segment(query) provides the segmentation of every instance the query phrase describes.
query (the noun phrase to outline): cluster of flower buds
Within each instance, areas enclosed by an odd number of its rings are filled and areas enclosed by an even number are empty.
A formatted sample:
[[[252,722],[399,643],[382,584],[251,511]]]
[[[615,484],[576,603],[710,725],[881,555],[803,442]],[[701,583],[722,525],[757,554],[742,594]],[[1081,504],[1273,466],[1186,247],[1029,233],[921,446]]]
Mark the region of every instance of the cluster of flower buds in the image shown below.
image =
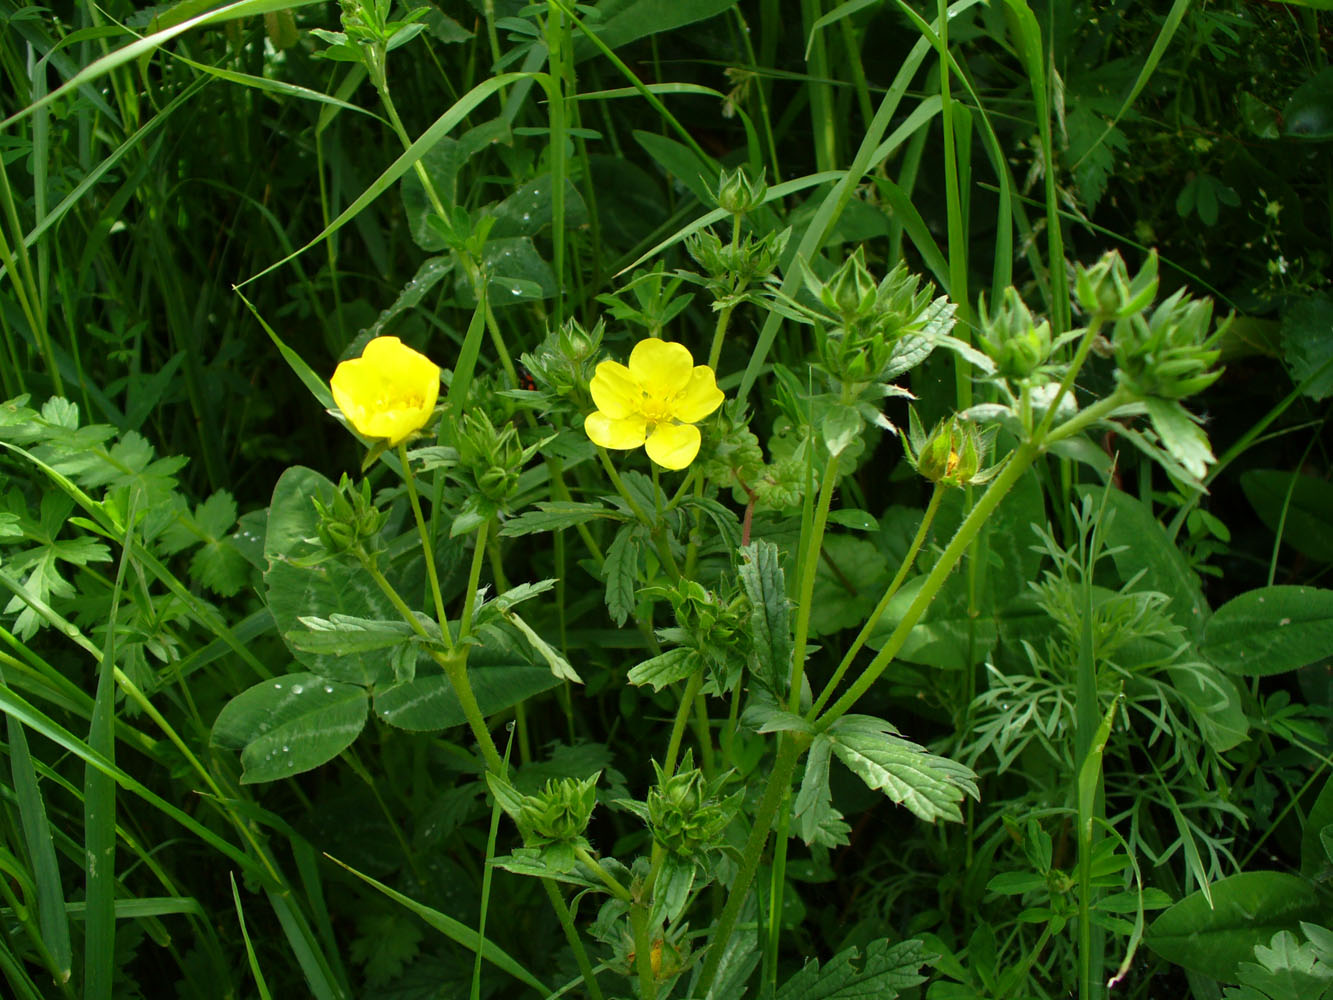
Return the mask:
[[[866,267],[862,250],[859,246],[832,276],[821,282],[806,268],[806,287],[826,309],[836,317],[836,324],[825,332],[818,345],[823,366],[834,378],[847,384],[862,385],[876,381],[888,365],[901,338],[918,330],[935,289],[931,283],[922,284],[920,278],[900,262],[878,284]]]
[[[686,250],[709,277],[708,287],[716,299],[724,301],[767,279],[777,268],[792,232],[790,227],[779,232],[770,232],[758,238],[748,233],[733,243],[724,242],[709,228],[689,236],[685,242]]]
[[[654,761],[659,783],[647,795],[647,819],[655,841],[676,855],[689,858],[717,847],[720,836],[740,806],[740,793],[721,799],[717,794],[729,775],[721,775],[711,781],[706,780],[702,772],[693,766],[692,752],[687,752],[677,773],[668,778]]]
[[[576,848],[590,849],[584,834],[597,801],[595,787],[601,775],[600,771],[583,780],[569,778],[549,780],[543,789],[533,796],[520,793],[505,780],[493,774],[487,774],[487,781],[500,806],[521,831],[526,848],[543,849],[543,857],[547,864],[559,870],[570,870],[574,865]]]
[[[368,480],[363,480],[358,489],[344,473],[329,505],[324,504],[318,497],[311,497],[318,518],[317,529],[318,538],[328,551],[334,554],[357,550],[366,553],[374,553],[376,539],[383,528],[388,515],[378,510],[372,501],[371,487]]]
[[[497,505],[503,505],[516,489],[522,468],[531,458],[536,448],[524,448],[512,423],[504,423],[497,429],[485,411],[477,410],[464,415],[456,439],[456,445],[459,456],[459,470],[470,476],[477,493]]]
[[[322,29],[312,29],[312,34],[330,45],[320,55],[331,60],[361,63],[366,66],[376,87],[382,89],[385,84],[385,59],[388,52],[407,41],[424,28],[421,19],[430,8],[422,7],[408,13],[404,20],[390,22],[391,0],[339,0],[342,32],[333,32]]]
[[[522,355],[521,360],[533,379],[536,389],[550,397],[549,403],[558,398],[574,398],[581,407],[587,386],[592,379],[604,332],[604,324],[600,319],[590,332],[575,319],[570,318],[558,329],[548,331],[547,335],[535,351]]]

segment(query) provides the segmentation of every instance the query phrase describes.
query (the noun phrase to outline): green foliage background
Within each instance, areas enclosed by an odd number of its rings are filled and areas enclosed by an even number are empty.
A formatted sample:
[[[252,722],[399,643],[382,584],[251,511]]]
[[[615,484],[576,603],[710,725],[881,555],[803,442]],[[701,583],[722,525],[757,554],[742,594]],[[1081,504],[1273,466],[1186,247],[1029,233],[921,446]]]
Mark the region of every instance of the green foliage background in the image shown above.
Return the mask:
[[[607,0],[584,6],[472,0],[393,9],[414,27],[389,54],[385,89],[339,48],[335,3],[24,4],[0,0],[0,586],[0,703],[6,715],[0,788],[0,974],[17,997],[529,996],[588,978],[484,781],[459,697],[356,566],[321,565],[312,495],[328,500],[366,452],[328,412],[327,375],[373,336],[390,333],[430,354],[494,422],[569,468],[575,496],[560,496],[530,462],[485,552],[487,584],[557,582],[477,609],[476,696],[498,739],[514,723],[515,788],[535,796],[548,779],[601,777],[590,845],[627,860],[651,838],[624,800],[644,797],[690,671],[711,672],[705,739],[750,790],[674,948],[694,976],[767,781],[780,711],[721,699],[737,608],[764,607],[768,637],[754,661],[779,683],[807,639],[816,694],[898,570],[919,558],[867,643],[880,649],[983,489],[952,490],[936,510],[894,435],[857,418],[827,530],[811,534],[819,482],[812,389],[818,332],[770,293],[698,274],[683,241],[707,225],[732,236],[715,192],[724,167],[765,173],[768,195],[744,217],[755,238],[792,232],[774,252],[787,299],[812,310],[800,263],[823,281],[858,249],[876,276],[901,261],[949,296],[969,344],[1010,285],[1060,334],[1083,325],[1072,269],[1116,248],[1135,269],[1156,248],[1163,294],[1185,287],[1237,315],[1220,344],[1226,374],[1193,402],[1218,458],[1192,479],[1153,413],[1043,459],[1016,483],[859,709],[895,720],[906,766],[962,768],[936,799],[894,796],[887,731],[848,715],[792,775],[791,846],[765,855],[715,996],[847,997],[857,989],[941,998],[1094,995],[1113,973],[1130,995],[1321,996],[1329,990],[1329,592],[1333,539],[1327,399],[1333,392],[1333,106],[1331,14],[1321,2],[957,2],[943,37],[930,2]],[[723,488],[699,494],[698,589],[644,592],[655,543],[603,481],[571,404],[537,362],[544,338],[568,319],[604,327],[607,357],[657,332],[706,358],[725,310],[717,368],[737,449],[762,447],[763,481],[730,482],[735,454],[704,452]],[[472,531],[494,514],[427,452],[422,480],[444,601],[464,601]],[[993,396],[946,350],[899,378],[926,427]],[[390,519],[394,586],[423,598],[429,581],[390,454],[367,473]],[[590,897],[574,912],[611,995],[643,995],[624,942]],[[1083,403],[1111,392],[1114,366],[1095,356],[1075,387]],[[752,536],[773,544],[731,570],[755,491]],[[625,490],[651,498],[646,462],[626,458]],[[797,566],[810,567],[813,598],[800,612]],[[906,430],[907,403],[890,396],[883,413]],[[652,633],[677,625],[666,661]],[[1096,662],[1091,700],[1075,679]]]

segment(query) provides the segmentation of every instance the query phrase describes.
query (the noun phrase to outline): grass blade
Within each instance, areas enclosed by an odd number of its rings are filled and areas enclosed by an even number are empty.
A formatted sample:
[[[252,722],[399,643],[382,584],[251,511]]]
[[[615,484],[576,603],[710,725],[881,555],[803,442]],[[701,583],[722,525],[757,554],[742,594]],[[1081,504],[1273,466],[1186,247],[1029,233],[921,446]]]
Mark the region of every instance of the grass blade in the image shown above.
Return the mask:
[[[483,938],[467,925],[414,900],[332,857],[328,857],[336,863],[388,897],[406,908],[459,944],[471,950],[480,952],[488,961],[539,992],[544,996],[551,992],[535,976],[514,959],[488,939]]]
[[[249,936],[241,901],[233,872],[230,879],[232,894],[250,968],[261,1000],[271,1000],[271,994],[261,970]]]
[[[57,982],[67,982],[72,972],[72,953],[66,907],[52,834],[23,725],[11,716],[6,718],[14,789],[29,860],[36,885],[38,921],[44,943],[55,965],[50,971]]]

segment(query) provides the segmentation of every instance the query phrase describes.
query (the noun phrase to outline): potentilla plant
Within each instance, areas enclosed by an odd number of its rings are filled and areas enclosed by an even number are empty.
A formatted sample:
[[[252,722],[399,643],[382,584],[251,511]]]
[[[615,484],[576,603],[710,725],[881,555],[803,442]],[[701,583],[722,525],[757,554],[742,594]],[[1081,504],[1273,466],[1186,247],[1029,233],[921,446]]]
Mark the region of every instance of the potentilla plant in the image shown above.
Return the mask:
[[[270,609],[302,672],[254,686],[225,708],[215,730],[240,751],[247,781],[267,781],[321,765],[352,745],[372,709],[383,723],[418,732],[468,726],[487,789],[521,835],[522,845],[486,861],[542,883],[591,997],[632,991],[640,997],[727,995],[765,958],[764,975],[772,984],[788,840],[826,848],[847,844],[849,828],[833,797],[833,761],[925,822],[957,822],[979,789],[972,770],[915,742],[892,721],[854,711],[896,657],[1007,492],[1035,464],[1091,431],[1114,427],[1181,477],[1197,479],[1211,457],[1201,428],[1179,401],[1217,376],[1209,309],[1177,293],[1155,308],[1155,260],[1132,280],[1115,254],[1077,276],[1088,325],[1059,338],[1010,289],[985,317],[975,347],[953,333],[953,306],[900,265],[876,280],[859,249],[822,281],[806,266],[808,298],[741,295],[752,280],[752,258],[734,275],[711,273],[720,319],[707,364],[667,336],[640,338],[626,353],[606,347],[604,326],[560,325],[525,359],[531,384],[491,383],[461,364],[448,373],[392,336],[373,339],[332,374],[334,412],[368,443],[367,463],[388,471],[379,490],[298,467],[281,477],[270,510],[265,581]],[[500,541],[576,529],[612,623],[639,632],[624,659],[624,684],[650,690],[674,707],[650,786],[627,796],[598,795],[599,772],[533,785],[495,742],[496,721],[513,717],[523,762],[529,760],[524,703],[558,686],[575,703],[582,674],[567,651],[518,613],[534,597],[548,602],[560,578],[508,581]],[[931,486],[931,498],[906,554],[849,643],[835,632],[817,652],[812,643],[813,594],[839,485],[866,458],[868,435],[899,431],[881,408],[885,399],[911,397],[898,380],[939,347],[952,352],[994,399],[924,428],[913,410],[900,436],[907,460]],[[743,401],[727,401],[715,367],[728,316],[743,301],[813,326],[807,372],[776,369],[786,452],[752,425]],[[600,809],[630,815],[643,826],[645,851],[617,858],[597,836]],[[773,876],[760,943],[737,930],[766,857]],[[952,537],[932,553],[926,542],[946,491],[973,497]],[[800,526],[781,547],[751,520],[764,483],[764,501]],[[740,220],[763,197],[762,186],[725,177],[720,198]],[[1114,362],[1113,388],[1098,399],[1074,390],[1092,357]],[[914,573],[912,597],[886,635],[880,619]],[[911,982],[925,952],[907,945],[891,956]],[[714,270],[747,255],[735,252],[693,248]],[[578,900],[600,897],[593,921],[580,923]],[[483,281],[474,330],[487,315]]]

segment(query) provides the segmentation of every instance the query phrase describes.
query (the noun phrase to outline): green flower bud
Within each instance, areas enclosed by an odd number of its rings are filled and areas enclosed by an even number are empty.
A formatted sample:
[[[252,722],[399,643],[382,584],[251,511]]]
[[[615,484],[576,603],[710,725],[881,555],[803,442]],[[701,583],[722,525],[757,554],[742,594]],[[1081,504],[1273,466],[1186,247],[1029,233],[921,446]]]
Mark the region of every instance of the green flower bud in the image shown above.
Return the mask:
[[[732,215],[747,214],[763,203],[767,188],[765,181],[765,171],[761,171],[757,179],[752,180],[743,167],[733,171],[722,170],[720,177],[716,197],[717,205]]]
[[[820,289],[820,298],[824,305],[842,318],[845,324],[849,325],[869,315],[876,303],[877,289],[873,278],[865,267],[862,248],[858,247],[839,269]]]
[[[1108,320],[1124,319],[1145,309],[1155,298],[1158,286],[1158,262],[1155,250],[1151,253],[1140,272],[1131,280],[1125,263],[1117,251],[1109,251],[1092,268],[1076,267],[1076,296],[1086,312],[1093,316]]]
[[[701,771],[693,767],[692,752],[687,752],[679,772],[668,778],[654,761],[659,783],[647,795],[648,822],[655,840],[669,851],[686,857],[714,848],[722,832],[734,816],[740,801],[739,794],[723,800],[716,799],[724,775],[711,782],[706,781]]]
[[[934,291],[933,283],[928,282],[922,287],[920,276],[912,272],[900,261],[877,287],[875,308],[877,332],[886,339],[895,339],[915,329],[922,313],[929,304]]]
[[[540,848],[559,844],[564,849],[559,856],[572,857],[571,847],[588,847],[584,835],[596,802],[595,786],[600,777],[600,771],[584,780],[569,778],[548,781],[543,790],[533,796],[517,792],[504,778],[488,774],[487,781],[500,806],[518,827],[528,848]]]
[[[994,312],[986,316],[984,296],[982,302],[982,329],[978,336],[979,345],[996,364],[998,373],[1004,377],[1017,381],[1030,378],[1048,358],[1051,348],[1051,330],[1048,322],[1037,323],[1015,289],[1009,286],[1005,291]]]
[[[908,460],[922,476],[933,482],[956,487],[983,481],[990,476],[981,470],[982,457],[985,449],[977,426],[954,415],[939,422],[929,435],[925,434],[915,411],[910,410],[909,436],[904,445]]]
[[[1119,320],[1110,339],[1117,367],[1117,379],[1141,396],[1180,399],[1203,390],[1219,378],[1222,370],[1213,368],[1221,353],[1216,347],[1225,323],[1210,337],[1208,333],[1212,317],[1211,300],[1190,300],[1182,289],[1160,304],[1149,319],[1138,313]]]
[[[600,776],[600,772],[583,781],[570,778],[548,781],[542,792],[534,796],[526,796],[517,821],[529,846],[535,846],[533,841],[553,842],[558,841],[570,842],[581,838],[586,829],[596,802],[595,784]]]
[[[359,548],[367,552],[373,551],[374,542],[386,522],[387,514],[378,510],[373,503],[370,484],[364,479],[359,489],[353,486],[349,478],[344,473],[330,503],[326,505],[316,497],[311,497],[318,519],[316,531],[321,542],[331,553],[340,553]]]
[[[503,504],[517,487],[519,474],[525,461],[524,450],[515,427],[507,422],[498,430],[484,411],[477,410],[464,416],[457,442],[460,467],[471,472],[478,491],[496,504]]]

